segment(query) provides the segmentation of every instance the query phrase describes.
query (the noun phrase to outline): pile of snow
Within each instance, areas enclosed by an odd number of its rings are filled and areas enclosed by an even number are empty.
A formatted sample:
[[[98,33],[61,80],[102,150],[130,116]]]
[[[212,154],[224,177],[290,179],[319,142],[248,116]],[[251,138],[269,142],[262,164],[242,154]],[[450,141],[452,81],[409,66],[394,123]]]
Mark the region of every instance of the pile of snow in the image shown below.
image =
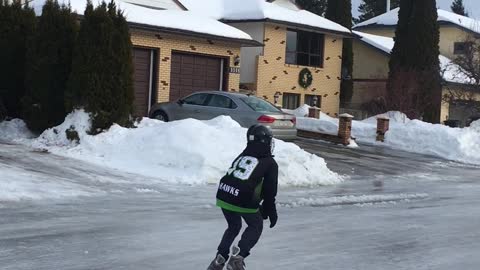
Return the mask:
[[[86,134],[90,126],[88,114],[83,111],[76,111],[68,116],[62,125],[45,131],[39,138],[32,141],[31,146],[47,149],[53,153],[78,159],[127,172],[134,173],[174,183],[193,184],[216,183],[225,173],[233,161],[244,148],[246,144],[246,130],[229,117],[221,117],[208,121],[202,121],[191,119],[166,123],[159,121],[145,118],[138,124],[137,128],[129,129],[114,125],[106,132],[93,136]],[[276,159],[279,165],[279,185],[284,186],[325,185],[338,183],[342,181],[341,177],[328,169],[324,160],[317,156],[307,153],[294,144],[277,140],[275,151]],[[80,143],[71,143],[66,138],[64,131],[74,125],[80,137]]]
[[[377,124],[377,118],[382,117],[390,118],[389,119],[390,123],[406,123],[410,121],[411,121],[407,116],[407,115],[401,112],[395,111],[390,111],[383,114],[371,117],[364,120],[361,122],[366,123]]]
[[[469,128],[451,128],[447,126],[438,124],[432,124],[416,120],[410,120],[405,114],[398,112],[388,112],[384,114],[361,121],[353,121],[352,126],[352,137],[356,138],[356,142],[390,147],[396,149],[417,153],[437,156],[446,159],[471,164],[480,164],[480,121],[475,122]],[[326,115],[322,114],[320,119],[304,118],[301,117],[297,118],[297,128],[299,129],[330,134],[336,134],[338,130],[338,119],[332,118]],[[385,116],[390,118],[390,129],[386,134],[385,143],[376,142],[376,119],[380,116]]]
[[[311,107],[305,104],[296,109],[295,110],[283,109],[281,110],[283,111],[290,114],[294,115],[297,117],[307,117],[309,113],[309,108]]]
[[[187,11],[173,10],[164,10],[155,7],[156,3],[151,1],[152,8],[133,4],[117,0],[114,1],[117,5],[124,13],[128,22],[173,29],[177,29],[222,37],[248,40],[252,40],[251,36],[244,32],[236,28],[220,22],[215,19],[195,13]],[[59,4],[69,4],[74,12],[82,16],[88,0],[59,0]],[[47,0],[33,0],[30,4],[34,9],[37,15],[41,15],[43,6]],[[91,1],[95,6],[100,4],[100,1]]]
[[[30,132],[26,125],[24,121],[19,119],[12,119],[14,120],[0,122],[0,140],[6,141],[10,141],[19,142],[23,140],[33,138],[34,134]]]

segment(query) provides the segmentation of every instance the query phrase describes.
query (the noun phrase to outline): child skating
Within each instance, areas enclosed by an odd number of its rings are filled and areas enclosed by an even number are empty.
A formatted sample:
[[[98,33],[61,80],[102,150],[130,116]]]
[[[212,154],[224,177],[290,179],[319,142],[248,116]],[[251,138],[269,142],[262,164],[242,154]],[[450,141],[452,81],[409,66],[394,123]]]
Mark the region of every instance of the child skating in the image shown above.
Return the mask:
[[[207,270],[223,270],[226,264],[228,270],[245,270],[244,260],[258,241],[262,233],[263,227],[263,219],[270,219],[270,229],[275,226],[278,218],[275,203],[275,198],[277,193],[278,173],[278,166],[273,157],[274,142],[272,132],[267,127],[260,125],[254,125],[247,130],[247,147],[233,162],[227,173],[220,181],[217,193],[217,204],[221,209],[228,225],[220,243],[216,257],[211,263]],[[240,232],[243,218],[247,226],[237,246],[231,246]],[[230,256],[230,247],[232,252]]]

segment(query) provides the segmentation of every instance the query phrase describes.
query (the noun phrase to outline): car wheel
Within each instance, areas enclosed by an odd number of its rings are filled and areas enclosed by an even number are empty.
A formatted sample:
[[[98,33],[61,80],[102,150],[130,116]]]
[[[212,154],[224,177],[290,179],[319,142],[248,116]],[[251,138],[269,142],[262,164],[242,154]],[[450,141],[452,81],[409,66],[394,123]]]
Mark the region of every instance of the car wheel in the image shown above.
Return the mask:
[[[161,111],[157,111],[153,113],[152,118],[158,120],[165,122],[168,122],[169,121],[168,117],[165,112]]]

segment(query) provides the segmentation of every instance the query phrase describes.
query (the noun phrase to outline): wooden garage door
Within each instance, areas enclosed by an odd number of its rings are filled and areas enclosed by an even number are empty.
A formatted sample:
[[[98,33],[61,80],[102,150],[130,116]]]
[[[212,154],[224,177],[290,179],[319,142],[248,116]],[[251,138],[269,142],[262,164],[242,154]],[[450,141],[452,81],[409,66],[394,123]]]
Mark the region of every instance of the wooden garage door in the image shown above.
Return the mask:
[[[152,50],[135,48],[133,50],[134,76],[134,116],[147,116],[148,114],[151,86],[151,60]]]
[[[198,55],[188,54],[173,53],[172,57],[170,91],[170,101],[174,101],[198,91],[215,90],[222,90],[222,81],[221,79],[223,75],[222,68],[222,59],[218,58]]]

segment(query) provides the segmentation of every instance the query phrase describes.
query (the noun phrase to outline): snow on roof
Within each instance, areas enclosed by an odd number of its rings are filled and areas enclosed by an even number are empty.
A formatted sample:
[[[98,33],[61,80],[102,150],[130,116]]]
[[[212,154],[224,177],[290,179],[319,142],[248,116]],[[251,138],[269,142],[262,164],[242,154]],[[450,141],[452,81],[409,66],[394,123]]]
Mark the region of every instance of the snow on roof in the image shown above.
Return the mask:
[[[438,22],[449,23],[455,24],[460,27],[480,34],[480,21],[467,17],[456,14],[452,12],[446,11],[438,8]],[[371,26],[394,26],[398,23],[398,19],[399,7],[388,12],[360,23],[354,26],[354,28],[359,28]]]
[[[466,84],[470,84],[474,83],[472,79],[467,76],[460,66],[456,64],[450,59],[442,55],[439,56],[441,70],[444,81],[445,80],[448,82]],[[369,34],[357,31],[353,31],[354,34],[360,36],[360,40],[371,46],[372,46],[388,54],[390,54],[394,46],[394,39],[392,38],[381,36]]]
[[[135,23],[157,27],[168,28],[174,30],[182,30],[202,34],[206,34],[220,37],[253,41],[251,36],[244,32],[238,29],[220,22],[216,20],[193,12],[176,10],[162,10],[144,7],[116,0],[118,7],[123,10],[128,22]],[[70,3],[73,11],[81,16],[85,9],[87,0],[59,0],[60,4],[64,3],[66,4]],[[35,0],[31,3],[37,15],[41,15],[43,6],[46,0]],[[93,1],[96,7],[101,1]]]
[[[357,31],[353,31],[353,33],[361,37],[361,40],[366,43],[379,49],[385,52],[386,53],[390,54],[392,50],[394,45],[394,41],[393,38],[369,34]]]
[[[278,4],[265,2],[265,0],[201,0],[181,0],[179,1],[191,11],[207,15],[219,20],[233,21],[256,20],[270,20],[280,22],[293,24],[310,28],[315,28],[337,32],[344,34],[352,34],[348,29],[334,22],[305,10],[298,11],[286,8]]]

